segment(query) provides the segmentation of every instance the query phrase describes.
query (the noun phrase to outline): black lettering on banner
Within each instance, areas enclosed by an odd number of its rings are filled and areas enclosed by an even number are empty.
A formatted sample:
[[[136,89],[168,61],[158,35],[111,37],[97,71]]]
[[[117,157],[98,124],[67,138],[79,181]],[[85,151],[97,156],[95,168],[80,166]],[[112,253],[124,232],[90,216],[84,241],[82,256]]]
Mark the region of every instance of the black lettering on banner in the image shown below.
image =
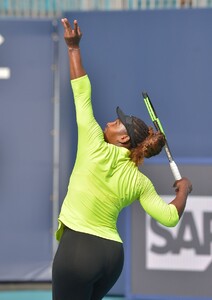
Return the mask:
[[[178,232],[177,237],[174,244],[175,244],[173,251],[174,254],[179,254],[180,250],[183,249],[194,249],[197,254],[201,254],[201,247],[199,239],[197,230],[193,216],[191,212],[186,212],[188,213],[185,213],[182,219],[182,222],[180,223]],[[190,239],[185,239],[185,236],[186,230],[189,231],[190,235]]]
[[[212,213],[210,212],[205,212],[204,215],[204,241],[203,254],[205,254],[209,255],[211,252],[212,233]]]
[[[211,251],[212,233],[212,212],[207,212],[203,213],[203,234],[202,232],[203,241],[201,245],[201,240],[198,234],[197,228],[198,224],[196,224],[192,212],[185,212],[181,221],[179,225],[178,224],[178,229],[176,237],[174,237],[170,230],[163,226],[158,223],[154,219],[150,218],[150,226],[152,231],[157,235],[164,239],[164,245],[158,245],[154,242],[151,246],[151,251],[158,254],[164,254],[170,252],[174,254],[179,254],[181,249],[193,249],[197,255],[210,255]],[[189,232],[189,238],[187,237]],[[187,236],[185,235],[187,231]]]
[[[155,233],[161,237],[164,238],[165,242],[165,245],[163,246],[158,246],[153,244],[151,248],[151,251],[159,254],[164,254],[170,251],[172,252],[173,239],[172,234],[163,227],[158,224],[155,220],[151,218],[150,224],[151,228],[154,232]]]

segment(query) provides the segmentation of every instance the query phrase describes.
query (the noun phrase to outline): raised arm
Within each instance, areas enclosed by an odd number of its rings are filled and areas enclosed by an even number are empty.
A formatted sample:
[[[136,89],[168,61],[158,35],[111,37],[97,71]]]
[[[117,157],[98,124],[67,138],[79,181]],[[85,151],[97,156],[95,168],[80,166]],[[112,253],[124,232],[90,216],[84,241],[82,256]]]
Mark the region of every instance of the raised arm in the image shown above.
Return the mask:
[[[69,22],[66,18],[65,18],[61,20],[64,28],[64,38],[66,43],[68,47],[68,51],[70,68],[70,78],[73,79],[84,76],[86,72],[83,67],[82,62],[79,44],[82,36],[82,34],[78,25],[77,20],[74,20],[74,26],[73,30]]]

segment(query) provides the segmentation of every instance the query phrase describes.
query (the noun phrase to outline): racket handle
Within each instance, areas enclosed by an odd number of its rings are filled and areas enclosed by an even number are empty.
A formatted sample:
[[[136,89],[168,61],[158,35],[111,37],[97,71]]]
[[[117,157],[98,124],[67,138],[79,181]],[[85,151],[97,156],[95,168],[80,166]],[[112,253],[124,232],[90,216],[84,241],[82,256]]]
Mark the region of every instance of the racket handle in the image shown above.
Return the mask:
[[[175,179],[176,180],[180,180],[182,177],[176,164],[174,161],[171,161],[170,163],[170,167],[172,172]]]

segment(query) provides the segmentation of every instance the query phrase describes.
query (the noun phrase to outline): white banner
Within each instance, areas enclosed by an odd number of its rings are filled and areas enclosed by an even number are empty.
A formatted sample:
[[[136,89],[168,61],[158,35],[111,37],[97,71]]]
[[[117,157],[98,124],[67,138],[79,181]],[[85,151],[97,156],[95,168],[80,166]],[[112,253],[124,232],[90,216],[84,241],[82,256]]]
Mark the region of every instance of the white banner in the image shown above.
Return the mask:
[[[212,196],[189,196],[185,211],[178,225],[173,228],[168,228],[161,225],[147,215],[146,216],[146,268],[150,270],[199,271],[205,271],[210,265],[212,261],[211,249],[212,239]],[[163,199],[168,202],[174,197],[172,196],[162,196]]]

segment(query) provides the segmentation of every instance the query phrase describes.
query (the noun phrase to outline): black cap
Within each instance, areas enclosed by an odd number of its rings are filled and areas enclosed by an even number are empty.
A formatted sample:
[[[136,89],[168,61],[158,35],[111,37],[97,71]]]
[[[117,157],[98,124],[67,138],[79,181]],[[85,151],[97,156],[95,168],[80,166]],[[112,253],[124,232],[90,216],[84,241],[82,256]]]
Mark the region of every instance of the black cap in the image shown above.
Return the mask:
[[[131,144],[132,148],[136,148],[138,144],[144,141],[145,139],[149,134],[149,129],[147,125],[140,119],[134,116],[125,115],[122,110],[118,107],[117,106],[116,111],[117,115],[120,120],[122,123],[126,128],[127,132],[130,137]]]

